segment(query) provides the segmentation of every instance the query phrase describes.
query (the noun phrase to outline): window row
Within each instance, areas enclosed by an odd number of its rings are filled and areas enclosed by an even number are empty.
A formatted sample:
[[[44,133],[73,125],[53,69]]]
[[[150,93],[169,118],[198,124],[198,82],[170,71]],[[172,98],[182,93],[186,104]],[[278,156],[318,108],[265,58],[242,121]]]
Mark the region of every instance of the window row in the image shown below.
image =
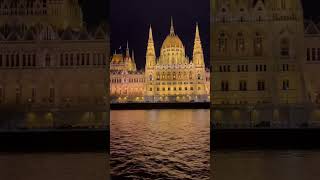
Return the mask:
[[[154,89],[157,91],[181,91],[185,90],[185,91],[189,90],[193,91],[194,89],[194,87],[188,87],[190,88],[186,87],[182,88],[183,87],[166,87],[168,88],[163,87],[163,88],[158,87]],[[149,91],[153,91],[153,88],[149,88]],[[201,90],[201,87],[198,87],[197,90]]]
[[[36,61],[37,63],[37,58],[35,54],[21,54],[23,55],[15,54],[8,54],[4,55],[0,54],[0,67],[33,67],[37,66]]]
[[[244,36],[242,32],[239,32],[236,37],[235,40],[235,52],[240,54],[246,52],[248,48],[248,44],[247,40]],[[220,33],[218,39],[218,52],[222,53],[226,53],[230,50],[228,49],[233,46],[232,43],[229,45],[230,40],[225,33]],[[253,54],[256,56],[262,56],[263,54],[263,40],[262,36],[258,33],[256,33],[254,38],[255,39],[251,40],[253,44]]]
[[[320,61],[320,48],[307,48],[307,61]]]
[[[21,104],[22,102],[22,87],[17,87],[15,90],[15,100],[16,104]],[[37,90],[36,88],[32,88],[31,91],[30,98],[27,99],[27,103],[35,103],[36,101],[37,94]],[[55,88],[49,88],[49,92],[48,101],[50,103],[54,103],[55,101]],[[5,89],[4,87],[0,87],[0,104],[5,102]]]
[[[256,90],[259,91],[265,91],[266,89],[266,82],[263,80],[258,80],[256,84]],[[239,86],[238,90],[241,91],[248,91],[248,87],[247,84],[248,84],[246,80],[240,80],[239,82]],[[221,81],[220,86],[220,90],[223,91],[230,91],[229,85],[230,87],[229,81]],[[289,90],[289,80],[283,80],[282,83],[281,89],[284,90]]]
[[[111,83],[141,83],[145,82],[144,79],[145,78],[131,78],[127,79],[117,78],[113,78],[109,81],[111,81]]]
[[[18,16],[27,15],[47,15],[47,9],[35,9],[31,8],[29,9],[16,9],[4,10],[0,11],[0,15],[20,15]]]
[[[186,72],[182,73],[178,72],[180,73],[172,72],[174,73],[161,73],[163,74],[157,73],[156,76],[156,80],[169,80],[186,79],[193,80],[193,74],[192,72],[188,73]],[[204,77],[201,76],[201,74],[197,74],[197,79],[200,80]],[[153,76],[151,74],[149,77],[150,82],[151,81],[153,80]]]
[[[75,54],[71,53],[71,54],[66,53],[64,54],[60,54],[60,66],[77,66],[102,65],[106,65],[106,55],[102,53],[96,53],[92,54],[88,53]],[[50,56],[47,56],[46,59],[46,66],[49,66],[50,64]]]
[[[219,68],[219,72],[233,72],[231,66],[232,65],[220,65]],[[249,65],[237,65],[237,72],[248,72],[249,70]],[[261,65],[256,65],[256,69],[254,69],[258,72],[266,72],[267,70],[267,65],[259,64]]]

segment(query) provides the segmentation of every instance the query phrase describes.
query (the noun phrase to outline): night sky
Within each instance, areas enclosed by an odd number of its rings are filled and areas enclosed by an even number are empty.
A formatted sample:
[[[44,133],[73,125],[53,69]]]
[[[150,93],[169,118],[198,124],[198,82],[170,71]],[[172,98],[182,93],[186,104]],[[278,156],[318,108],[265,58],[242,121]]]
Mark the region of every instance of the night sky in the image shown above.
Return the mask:
[[[209,1],[203,0],[124,0],[111,0],[110,4],[111,10],[110,21],[111,19],[111,48],[113,51],[121,46],[125,49],[127,39],[129,43],[130,48],[134,48],[136,58],[136,62],[139,69],[144,68],[145,56],[147,45],[149,25],[152,25],[157,56],[159,56],[161,46],[165,38],[169,34],[170,26],[170,18],[173,17],[176,34],[179,36],[186,48],[187,54],[191,59],[194,40],[195,26],[197,21],[199,23],[200,33],[206,57],[208,60],[209,50],[209,42],[204,40],[209,38],[209,19],[210,12]]]
[[[79,0],[79,2],[82,8],[83,12],[84,20],[86,23],[88,27],[95,27],[102,23],[108,22],[109,21],[110,5],[110,0]]]
[[[209,34],[210,28],[209,24],[210,14],[209,0],[79,0],[81,1],[84,13],[84,18],[89,26],[95,26],[102,22],[105,22],[110,16],[111,34],[111,50],[120,52],[119,47],[121,46],[123,52],[125,50],[127,39],[129,42],[129,47],[134,49],[137,63],[139,69],[144,68],[146,47],[147,43],[149,25],[152,24],[157,56],[159,56],[161,45],[165,38],[169,34],[170,22],[170,17],[173,16],[176,33],[180,38],[186,47],[187,56],[192,57],[192,53],[195,27],[195,23],[198,22],[200,29],[200,34],[204,50],[206,63],[209,64]],[[319,10],[319,5],[314,1],[308,1],[303,1],[305,16],[307,18],[317,19],[320,15]]]

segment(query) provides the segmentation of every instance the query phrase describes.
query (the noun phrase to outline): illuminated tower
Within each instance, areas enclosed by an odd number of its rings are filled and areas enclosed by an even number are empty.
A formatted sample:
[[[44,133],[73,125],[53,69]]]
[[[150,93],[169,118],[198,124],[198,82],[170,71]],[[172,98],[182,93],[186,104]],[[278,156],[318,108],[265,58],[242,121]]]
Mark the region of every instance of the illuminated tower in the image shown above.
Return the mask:
[[[148,43],[147,47],[146,56],[145,75],[145,80],[146,86],[145,88],[146,92],[146,96],[149,97],[153,97],[155,90],[154,86],[153,81],[155,78],[155,74],[156,56],[154,44],[152,29],[151,25],[150,24],[149,33]],[[149,99],[147,98],[147,101],[153,101],[153,98]]]
[[[203,51],[201,43],[201,41],[200,37],[198,23],[196,26],[196,30],[194,43],[193,56],[193,62],[196,66],[200,67],[204,67],[205,66],[204,59]]]
[[[197,90],[195,92],[196,96],[202,96],[207,94],[206,89],[206,82],[204,57],[203,50],[202,48],[198,24],[196,24],[196,28],[194,44],[193,55],[193,64],[195,65],[196,81],[197,81],[195,89]]]

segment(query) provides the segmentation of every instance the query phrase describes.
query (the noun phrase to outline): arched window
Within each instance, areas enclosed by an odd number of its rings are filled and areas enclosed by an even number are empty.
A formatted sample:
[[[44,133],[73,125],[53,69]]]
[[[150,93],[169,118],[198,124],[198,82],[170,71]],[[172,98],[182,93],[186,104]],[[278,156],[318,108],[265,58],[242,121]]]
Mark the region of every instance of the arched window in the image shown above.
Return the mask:
[[[47,54],[45,58],[45,66],[49,67],[51,65],[51,61],[50,63],[51,59],[51,58],[49,54]]]
[[[20,104],[21,100],[21,94],[22,88],[19,84],[16,88],[16,104]]]
[[[54,87],[50,87],[49,92],[49,101],[50,103],[54,103],[55,101],[55,88]]]
[[[237,35],[236,42],[236,52],[241,53],[245,51],[245,42],[244,38],[243,33],[239,32]]]
[[[152,81],[153,79],[152,75],[150,73],[149,78],[149,80]]]
[[[201,77],[200,73],[197,75],[199,81],[200,79],[201,81]]]
[[[281,0],[281,9],[286,9],[286,0]]]
[[[167,74],[167,79],[170,80],[171,78],[171,73],[169,71]]]
[[[254,39],[254,55],[257,56],[262,56],[263,52],[263,39],[260,33],[256,33]]]
[[[226,33],[220,33],[218,40],[218,51],[222,53],[225,52],[226,52],[227,48],[227,38],[225,34]]]
[[[290,43],[289,39],[285,38],[283,38],[282,40],[281,38],[280,47],[280,55],[284,57],[286,57],[290,56]]]
[[[20,58],[19,54],[16,54],[16,66],[19,67],[20,65]]]
[[[191,71],[189,74],[189,79],[192,80],[193,79],[193,75]]]

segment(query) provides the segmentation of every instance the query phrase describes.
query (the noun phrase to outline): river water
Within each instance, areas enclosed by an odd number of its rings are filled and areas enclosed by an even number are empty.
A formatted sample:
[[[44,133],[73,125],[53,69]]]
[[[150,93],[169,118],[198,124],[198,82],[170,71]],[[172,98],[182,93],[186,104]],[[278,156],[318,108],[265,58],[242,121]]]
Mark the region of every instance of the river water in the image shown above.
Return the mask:
[[[217,180],[320,180],[320,175],[319,167],[320,159],[320,151],[307,151],[279,150],[270,151],[270,150],[265,151],[259,150],[261,151],[221,151],[212,153],[212,162],[213,174],[212,179]]]
[[[177,179],[175,180],[184,179],[196,180],[203,179],[209,179],[210,173],[210,149],[209,145],[210,141],[210,131],[209,110],[143,110],[139,111],[111,111],[111,136],[110,140],[111,160],[110,164],[111,168],[112,179]]]

